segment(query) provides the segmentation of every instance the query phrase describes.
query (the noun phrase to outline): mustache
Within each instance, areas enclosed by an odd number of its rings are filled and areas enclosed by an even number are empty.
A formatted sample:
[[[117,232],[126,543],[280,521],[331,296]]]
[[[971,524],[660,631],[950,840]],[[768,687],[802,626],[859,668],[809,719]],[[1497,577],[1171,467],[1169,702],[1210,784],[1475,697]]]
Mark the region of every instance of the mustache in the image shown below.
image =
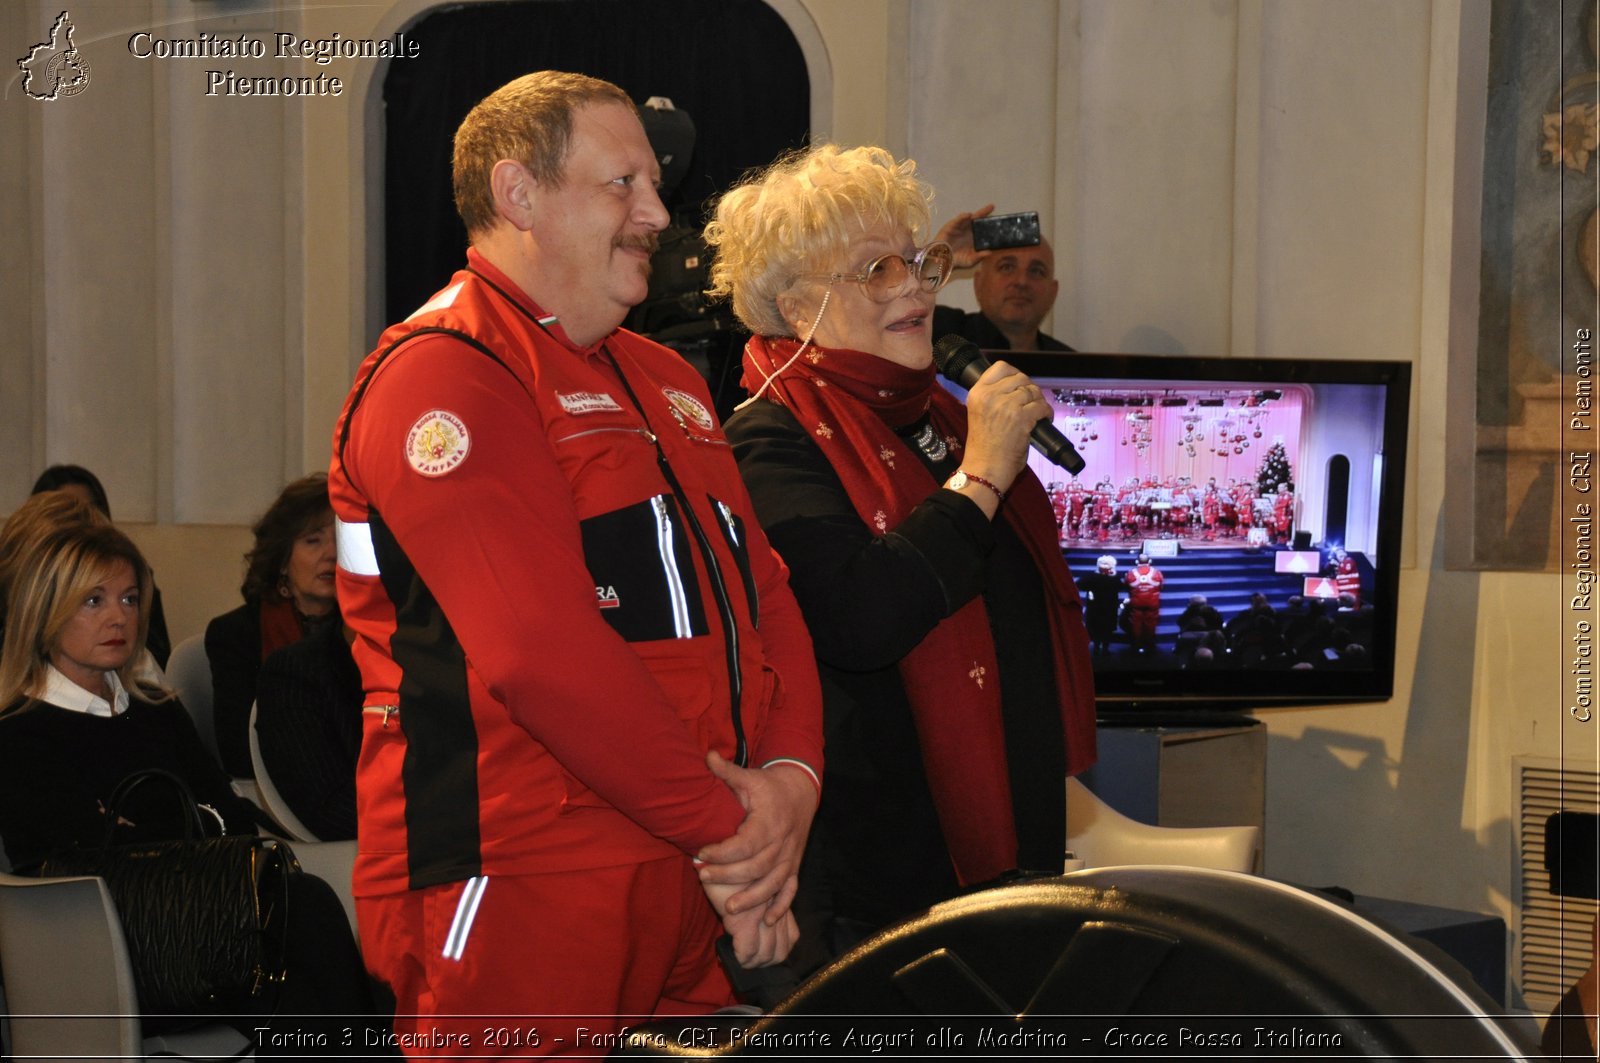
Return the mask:
[[[614,246],[619,248],[636,249],[641,249],[653,256],[659,248],[659,235],[653,232],[638,235],[618,237]]]

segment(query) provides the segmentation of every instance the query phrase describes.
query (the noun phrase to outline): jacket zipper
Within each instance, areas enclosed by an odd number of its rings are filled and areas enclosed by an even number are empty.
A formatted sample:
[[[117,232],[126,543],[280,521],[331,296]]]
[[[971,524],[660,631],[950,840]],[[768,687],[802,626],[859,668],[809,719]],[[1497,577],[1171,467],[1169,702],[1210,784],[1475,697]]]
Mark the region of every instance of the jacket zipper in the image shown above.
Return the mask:
[[[722,624],[729,680],[731,721],[736,741],[734,762],[743,767],[748,765],[749,752],[741,714],[742,677],[739,662],[739,639],[735,614],[720,565],[717,560],[710,540],[682,486],[673,471],[657,435],[649,427],[648,419],[638,398],[611,352],[606,350],[606,355],[635,408],[646,422],[645,434],[656,449],[658,464],[666,481],[684,513],[706,568]],[[670,411],[682,430],[688,435],[688,428],[681,415],[675,409]]]
[[[760,625],[759,601],[755,591],[748,555],[748,549],[741,540],[731,507],[721,500],[712,499],[721,517],[727,538],[736,551],[736,563],[740,550],[745,553],[744,563],[741,567],[741,577],[745,584],[748,606],[750,610],[752,626],[759,629]]]
[[[611,426],[607,427],[599,427],[576,432],[556,439],[555,442],[565,442],[598,434],[613,432],[636,434],[653,443],[655,439],[654,435],[648,428],[621,426]]]

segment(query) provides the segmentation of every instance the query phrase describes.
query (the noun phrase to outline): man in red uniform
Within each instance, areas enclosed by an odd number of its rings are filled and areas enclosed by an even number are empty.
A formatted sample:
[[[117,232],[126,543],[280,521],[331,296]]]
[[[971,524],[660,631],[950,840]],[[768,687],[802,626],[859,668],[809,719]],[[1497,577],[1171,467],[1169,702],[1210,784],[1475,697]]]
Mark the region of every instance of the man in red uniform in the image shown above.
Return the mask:
[[[1275,540],[1280,544],[1289,542],[1292,537],[1294,521],[1294,495],[1287,484],[1279,483],[1273,501],[1272,523]]]
[[[547,71],[513,81],[479,103],[455,134],[455,196],[471,242],[467,266],[422,308],[386,332],[361,368],[335,431],[330,491],[338,521],[339,595],[365,685],[365,726],[358,771],[360,846],[354,881],[364,958],[397,997],[396,1040],[419,1054],[593,1053],[631,1017],[708,1012],[733,999],[714,946],[723,928],[746,967],[781,960],[797,933],[788,907],[821,773],[820,693],[809,640],[780,561],[766,544],[699,375],[671,351],[618,328],[629,308],[646,296],[650,255],[668,216],[654,189],[660,172],[632,102],[613,84]]]
[[[1130,477],[1119,493],[1117,502],[1119,511],[1123,539],[1137,538],[1138,534],[1139,508],[1139,485],[1136,477]]]
[[[1058,534],[1058,541],[1063,545],[1069,537],[1067,519],[1069,507],[1067,488],[1059,482],[1054,482],[1047,487],[1047,494],[1051,503]]]
[[[1241,482],[1234,487],[1232,495],[1236,511],[1238,534],[1248,538],[1249,532],[1256,522],[1255,491],[1249,482]]]
[[[1153,566],[1148,555],[1141,554],[1135,567],[1125,574],[1124,580],[1129,586],[1129,616],[1132,640],[1137,653],[1143,654],[1155,649],[1155,636],[1159,618],[1161,589],[1164,577],[1160,570]]]
[[[1112,488],[1109,481],[1104,481],[1097,490],[1092,511],[1097,525],[1097,540],[1102,543],[1108,541],[1114,520],[1115,509],[1113,501]]]
[[[1085,509],[1092,496],[1081,482],[1074,478],[1068,489],[1068,500],[1069,510],[1067,520],[1067,524],[1077,535],[1084,522]]]
[[[1351,596],[1355,605],[1359,606],[1361,595],[1361,582],[1358,567],[1353,558],[1342,549],[1335,551],[1336,569],[1336,583],[1341,597],[1347,594]]]
[[[1194,501],[1193,488],[1188,477],[1179,477],[1171,499],[1172,507],[1170,514],[1171,524],[1175,537],[1183,539],[1188,533]]]

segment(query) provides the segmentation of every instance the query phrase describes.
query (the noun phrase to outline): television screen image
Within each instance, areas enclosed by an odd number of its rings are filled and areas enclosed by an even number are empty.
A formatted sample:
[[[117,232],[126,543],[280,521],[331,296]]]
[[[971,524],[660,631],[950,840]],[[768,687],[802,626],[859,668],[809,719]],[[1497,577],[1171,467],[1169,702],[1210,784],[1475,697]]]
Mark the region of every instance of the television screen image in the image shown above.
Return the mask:
[[[994,352],[1032,376],[1054,408],[1054,421],[1087,463],[1076,478],[1032,452],[1029,461],[1055,506],[1063,552],[1083,594],[1101,709],[1221,709],[1387,699],[1392,693],[1410,370],[1406,362]]]
[[[1275,572],[1301,574],[1321,572],[1323,564],[1322,553],[1315,551],[1281,550],[1274,554]]]

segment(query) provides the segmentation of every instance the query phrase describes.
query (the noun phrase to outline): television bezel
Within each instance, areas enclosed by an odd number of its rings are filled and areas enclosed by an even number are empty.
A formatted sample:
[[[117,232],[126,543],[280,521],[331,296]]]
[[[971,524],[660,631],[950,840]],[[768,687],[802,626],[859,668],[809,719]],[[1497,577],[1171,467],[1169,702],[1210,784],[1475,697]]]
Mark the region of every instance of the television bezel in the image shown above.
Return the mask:
[[[1392,700],[1394,692],[1412,368],[1410,361],[1362,359],[1262,358],[1078,352],[991,352],[991,360],[1005,360],[1042,383],[1066,379],[1113,384],[1121,382],[1149,387],[1217,384],[1256,385],[1379,385],[1385,388],[1382,416],[1382,473],[1378,491],[1377,549],[1372,560],[1377,607],[1369,649],[1370,669],[1344,671],[1279,669],[1134,671],[1096,669],[1097,700],[1103,715],[1180,710],[1234,713],[1261,708],[1331,705]],[[1094,477],[1092,463],[1080,476]]]

